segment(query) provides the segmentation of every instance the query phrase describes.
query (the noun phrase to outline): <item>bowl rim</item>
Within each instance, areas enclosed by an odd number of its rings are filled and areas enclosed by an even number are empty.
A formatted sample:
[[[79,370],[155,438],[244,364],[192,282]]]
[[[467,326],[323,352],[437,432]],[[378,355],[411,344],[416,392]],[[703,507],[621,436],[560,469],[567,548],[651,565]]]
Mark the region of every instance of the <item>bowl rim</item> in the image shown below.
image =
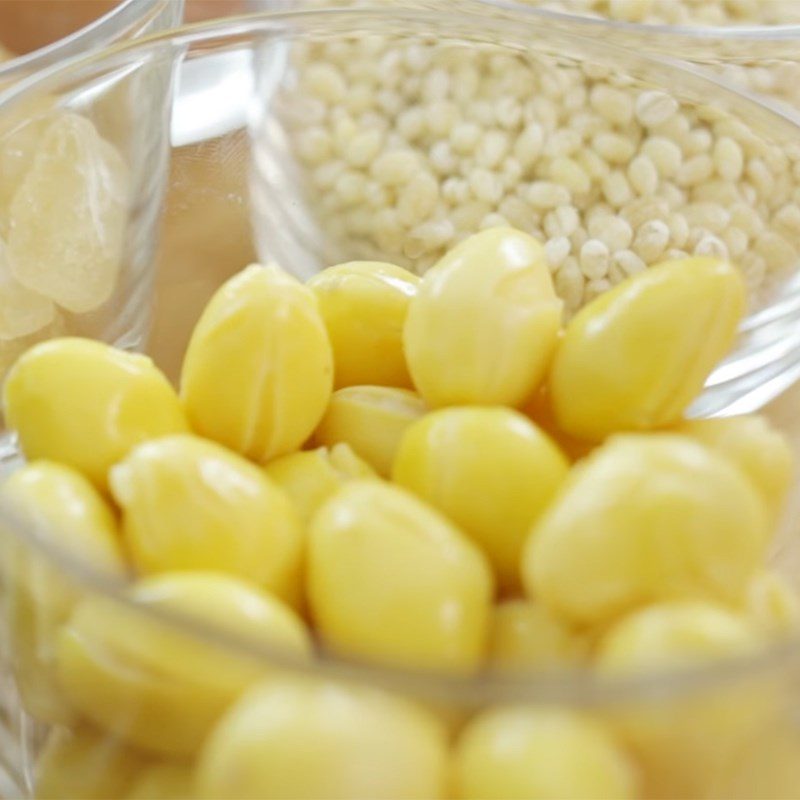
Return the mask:
[[[309,662],[281,649],[255,645],[195,619],[146,606],[126,596],[131,583],[107,578],[62,546],[43,522],[23,518],[0,492],[0,533],[10,538],[9,544],[31,549],[32,558],[41,558],[82,588],[101,597],[236,653],[314,677],[371,684],[394,691],[468,707],[489,703],[539,703],[594,707],[620,702],[661,701],[686,693],[691,694],[758,677],[778,675],[800,662],[800,633],[786,639],[766,644],[756,652],[692,667],[657,670],[631,675],[603,675],[591,668],[524,674],[482,674],[460,677],[369,664],[320,652]],[[368,22],[392,28],[400,23],[406,35],[429,35],[437,23],[448,21],[446,38],[458,39],[461,26],[474,33],[474,40],[497,44],[486,36],[501,35],[526,45],[528,34],[541,28],[520,24],[520,19],[498,16],[483,8],[461,7],[457,15],[443,10],[395,7],[275,10],[186,25],[73,58],[29,76],[0,93],[0,114],[24,102],[29,93],[43,92],[99,68],[106,70],[143,63],[141,55],[163,57],[165,46],[173,61],[179,61],[193,45],[206,53],[223,43],[249,42],[255,37],[293,37],[314,32],[352,34]],[[650,65],[686,80],[688,86],[722,93],[747,110],[761,109],[773,125],[784,126],[797,136],[800,115],[675,59],[628,51],[618,45],[551,28],[547,18],[539,17],[549,40],[572,42],[592,53],[603,52],[616,62]]]
[[[67,35],[31,52],[16,56],[9,61],[0,63],[0,84],[10,81],[14,81],[53,64],[79,55],[89,48],[106,47],[113,43],[133,25],[146,19],[160,9],[175,5],[181,14],[184,0],[119,0],[118,4],[87,25]]]
[[[654,47],[660,52],[677,54],[681,58],[704,60],[720,60],[720,52],[714,49],[720,43],[742,43],[751,48],[740,57],[744,59],[753,58],[754,48],[758,56],[775,57],[774,45],[785,43],[795,46],[795,59],[800,42],[800,24],[723,26],[652,24],[611,19],[606,17],[596,17],[530,5],[523,0],[473,0],[497,11],[543,18],[554,22],[582,28],[591,36],[627,35],[647,38],[647,47]],[[763,44],[763,53],[757,46]]]

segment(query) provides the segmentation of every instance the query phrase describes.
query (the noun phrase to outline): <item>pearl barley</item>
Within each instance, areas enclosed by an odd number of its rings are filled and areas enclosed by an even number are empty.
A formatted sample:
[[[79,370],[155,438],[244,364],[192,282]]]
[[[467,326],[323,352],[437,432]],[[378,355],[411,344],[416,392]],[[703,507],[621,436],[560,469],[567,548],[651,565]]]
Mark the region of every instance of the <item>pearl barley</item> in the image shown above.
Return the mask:
[[[352,259],[388,260],[420,274],[475,230],[508,223],[544,242],[550,268],[562,269],[572,255],[579,264],[567,267],[555,285],[570,315],[605,286],[613,286],[627,275],[678,252],[741,257],[762,230],[771,236],[754,243],[764,270],[750,267],[746,279],[757,304],[761,287],[793,261],[800,249],[800,225],[787,210],[794,184],[800,177],[796,152],[781,153],[742,122],[715,111],[680,103],[668,90],[638,86],[633,80],[592,64],[572,65],[539,56],[524,59],[498,52],[374,38],[369,48],[342,41],[307,45],[294,54],[301,90],[284,96],[285,119],[297,141],[296,152],[321,200],[315,208],[323,228],[336,230]],[[604,0],[560,0],[554,4],[568,12],[606,14],[622,19],[655,19],[669,7],[691,8],[683,3],[609,3]],[[711,219],[689,222],[695,238],[675,216],[701,204],[712,204]],[[309,101],[323,104],[323,123],[297,119],[298,106]],[[346,84],[345,102],[357,94],[361,115],[341,113],[341,76]],[[380,184],[382,192],[368,194],[353,174],[361,172]],[[329,197],[331,187],[347,196],[346,208]],[[603,224],[591,222],[595,208],[608,208]],[[597,256],[599,243],[608,249],[608,258]],[[729,223],[744,233],[726,235]],[[368,205],[369,218],[357,212]],[[718,210],[731,213],[728,222]]]

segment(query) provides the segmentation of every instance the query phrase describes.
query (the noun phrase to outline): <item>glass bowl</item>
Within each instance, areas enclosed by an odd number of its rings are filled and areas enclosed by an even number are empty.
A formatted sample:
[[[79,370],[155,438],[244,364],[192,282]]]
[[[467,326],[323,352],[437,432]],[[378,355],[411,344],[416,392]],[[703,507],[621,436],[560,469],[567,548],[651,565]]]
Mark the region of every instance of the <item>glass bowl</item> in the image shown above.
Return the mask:
[[[750,90],[796,109],[800,107],[798,46],[800,28],[796,4],[775,2],[750,4],[749,12],[756,11],[756,18],[735,20],[725,17],[724,4],[714,3],[686,5],[685,17],[680,23],[662,15],[651,19],[643,15],[647,3],[618,3],[618,14],[610,15],[608,5],[558,0],[478,0],[503,13],[543,15],[556,22],[560,19],[565,25],[581,28],[586,36],[596,36],[623,44],[645,47],[647,51],[689,61]],[[765,14],[758,20],[758,12],[781,7],[777,13]],[[703,20],[702,16],[710,10],[716,13]],[[684,6],[683,2],[674,2],[672,8]],[[667,12],[670,4],[661,3]]]
[[[30,343],[70,327],[74,330],[104,328],[115,337],[138,337],[147,324],[137,286],[144,291],[155,246],[158,209],[165,188],[168,153],[168,121],[174,62],[150,60],[133,70],[104,75],[102,84],[69,95],[65,89],[61,96],[40,94],[4,118],[0,138],[0,171],[3,175],[0,196],[0,275],[4,321],[0,325],[0,359],[5,365]],[[182,18],[183,0],[127,0],[87,26],[52,44],[0,65],[0,85],[21,88],[35,75],[58,75],[63,58],[175,25]],[[57,259],[63,278],[71,269],[76,280],[67,278],[54,293],[48,277],[37,287],[33,271]],[[13,274],[19,259],[20,236],[26,240],[28,284]],[[50,179],[60,164],[62,184],[57,188]],[[130,167],[147,163],[149,168],[136,175]],[[68,284],[84,287],[78,294],[70,292]],[[124,310],[131,303],[137,306],[137,312]],[[18,193],[27,177],[27,189]]]
[[[796,686],[800,671],[800,641],[794,636],[744,657],[636,677],[610,677],[577,668],[512,676],[454,676],[375,668],[320,652],[310,661],[276,647],[259,646],[214,623],[189,618],[132,595],[129,582],[109,579],[59,543],[59,530],[21,518],[6,504],[0,505],[2,653],[5,660],[1,739],[8,782],[4,796],[32,796],[38,770],[41,793],[75,797],[154,797],[153,774],[190,782],[197,751],[165,745],[161,734],[176,727],[202,740],[221,712],[220,689],[266,673],[333,692],[364,693],[370,707],[414,701],[442,723],[451,742],[475,715],[509,706],[598,724],[631,775],[630,797],[790,798],[800,796],[800,716]],[[26,80],[0,95],[0,128],[17,132],[34,123],[58,124],[66,113],[91,122],[96,134],[115,149],[132,178],[125,201],[121,266],[110,296],[89,313],[59,312],[60,330],[35,331],[17,349],[64,330],[147,352],[175,378],[192,324],[216,286],[254,259],[274,258],[301,278],[338,259],[379,255],[344,243],[316,204],[298,148],[302,128],[319,122],[298,93],[299,60],[318,47],[342,54],[391,47],[430,74],[435,60],[487,58],[501,75],[510,65],[557,82],[559,71],[617,78],[622,89],[664,92],[701,130],[723,123],[766,151],[797,143],[799,119],[689,67],[573,34],[558,25],[511,19],[464,6],[458,13],[437,9],[381,8],[267,13],[182,29],[70,62]],[[57,674],[57,636],[77,606],[93,608],[109,638],[104,669],[85,684],[80,714],[65,699]],[[750,319],[743,334],[743,354],[758,361],[761,347],[784,345],[769,332],[790,321],[791,291],[781,289]],[[797,585],[797,497],[792,497],[771,563]],[[794,389],[773,402],[767,411],[798,445]],[[777,376],[745,370],[760,398],[773,397],[794,349],[788,345]],[[379,745],[368,756],[387,770],[416,773]],[[343,750],[339,762],[356,771],[365,753]],[[367,796],[385,796],[378,770]],[[355,62],[352,83],[372,79]],[[726,365],[730,373],[745,363],[742,356]],[[421,81],[411,81],[407,90],[414,97]],[[9,447],[8,469],[18,464]],[[330,717],[333,735],[342,719]]]
[[[737,413],[757,408],[798,378],[796,326],[797,200],[794,177],[797,149],[794,137],[769,134],[745,112],[727,108],[716,87],[689,87],[689,70],[683,72],[680,87],[630,62],[633,53],[643,53],[637,27],[622,25],[599,37],[604,22],[529,9],[527,17],[498,2],[489,11],[506,10],[510,20],[528,19],[530,38],[526,65],[517,57],[504,65],[487,48],[430,55],[425,47],[405,46],[388,38],[361,43],[314,44],[271,50],[268,56],[287,77],[276,92],[275,70],[265,69],[265,118],[256,138],[264,144],[256,159],[264,178],[253,196],[269,237],[261,249],[309,274],[325,263],[353,258],[386,258],[421,272],[471,228],[508,222],[546,241],[557,288],[570,313],[644,263],[695,253],[728,256],[740,262],[751,289],[751,316],[743,327],[740,347],[709,381],[709,391],[694,411],[704,415]],[[551,44],[578,35],[625,49],[619,60],[588,57]],[[794,37],[777,33],[768,41],[771,54],[795,52]],[[749,55],[762,45],[749,39],[734,32],[729,40]],[[683,31],[676,31],[669,47],[653,48],[668,60],[679,48]],[[625,220],[610,227],[592,216],[608,208]],[[687,46],[701,48],[708,42],[687,28]],[[681,155],[668,155],[664,139],[680,145]],[[318,0],[303,6],[328,8],[338,3]],[[476,4],[465,1],[457,6],[464,15]],[[795,111],[783,107],[781,117],[795,120]],[[411,3],[412,8],[438,7],[436,3]],[[402,210],[403,193],[415,211]],[[284,4],[269,0],[261,5],[280,8]],[[583,152],[590,142],[595,155]]]

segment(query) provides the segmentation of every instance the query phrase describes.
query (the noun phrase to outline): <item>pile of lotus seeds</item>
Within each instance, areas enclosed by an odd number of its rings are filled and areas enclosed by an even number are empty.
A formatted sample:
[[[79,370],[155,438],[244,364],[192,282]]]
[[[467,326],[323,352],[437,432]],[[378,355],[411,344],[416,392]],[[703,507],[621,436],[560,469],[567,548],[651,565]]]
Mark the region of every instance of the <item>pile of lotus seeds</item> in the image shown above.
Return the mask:
[[[252,265],[219,287],[193,331],[177,392],[148,358],[83,338],[58,339],[32,347],[12,368],[3,390],[4,411],[28,461],[0,486],[0,500],[47,545],[116,584],[124,602],[96,590],[2,529],[5,606],[10,659],[27,712],[51,728],[35,769],[37,797],[240,800],[331,797],[442,800],[706,798],[750,791],[739,770],[765,737],[796,766],[798,751],[773,676],[667,697],[667,703],[580,709],[553,705],[484,706],[472,696],[484,679],[562,676],[579,668],[602,681],[650,677],[663,688],[662,670],[713,669],[721,661],[752,658],[799,629],[800,607],[794,589],[766,562],[792,479],[792,452],[785,439],[760,416],[685,421],[682,414],[733,342],[745,307],[745,283],[730,262],[700,257],[664,262],[629,279],[585,307],[565,326],[541,245],[522,231],[497,227],[469,237],[420,278],[392,263],[360,262],[332,266],[303,285],[276,265]],[[298,672],[322,656],[374,668],[363,677],[412,670],[439,687],[472,677],[469,708]],[[232,638],[223,642],[180,627],[181,619]],[[772,776],[782,762],[757,756],[759,776]],[[258,660],[226,645],[235,641],[267,652]]]
[[[753,307],[762,303],[796,262],[800,239],[800,148],[774,146],[757,136],[746,122],[710,108],[684,105],[661,89],[641,87],[604,67],[499,52],[488,48],[433,45],[427,42],[366,36],[296,45],[293,52],[294,80],[278,105],[307,182],[308,197],[322,229],[352,258],[386,258],[422,274],[448,249],[475,230],[509,223],[542,241],[557,290],[570,315],[595,296],[660,260],[694,254],[733,259],[744,272]]]

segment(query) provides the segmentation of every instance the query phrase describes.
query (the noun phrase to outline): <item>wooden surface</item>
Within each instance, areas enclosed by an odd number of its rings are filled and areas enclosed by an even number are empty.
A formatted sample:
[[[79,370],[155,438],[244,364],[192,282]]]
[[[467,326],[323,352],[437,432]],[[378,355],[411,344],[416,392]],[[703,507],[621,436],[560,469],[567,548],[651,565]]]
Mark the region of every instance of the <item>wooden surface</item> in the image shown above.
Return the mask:
[[[112,9],[121,0],[0,0],[0,41],[8,50],[21,54],[40,48],[89,24]],[[186,0],[185,15],[186,22],[196,22],[245,12],[245,0]]]
[[[186,4],[185,17],[187,22],[196,22],[220,17],[245,13],[245,0],[187,0]]]
[[[157,270],[155,313],[149,348],[156,361],[173,380],[177,379],[183,354],[192,328],[206,302],[221,283],[255,259],[246,201],[246,184],[248,157],[243,131],[221,139],[173,151],[169,189]]]
[[[0,41],[10,50],[20,54],[32,51],[55,41],[87,25],[113,8],[119,0],[0,0]]]

